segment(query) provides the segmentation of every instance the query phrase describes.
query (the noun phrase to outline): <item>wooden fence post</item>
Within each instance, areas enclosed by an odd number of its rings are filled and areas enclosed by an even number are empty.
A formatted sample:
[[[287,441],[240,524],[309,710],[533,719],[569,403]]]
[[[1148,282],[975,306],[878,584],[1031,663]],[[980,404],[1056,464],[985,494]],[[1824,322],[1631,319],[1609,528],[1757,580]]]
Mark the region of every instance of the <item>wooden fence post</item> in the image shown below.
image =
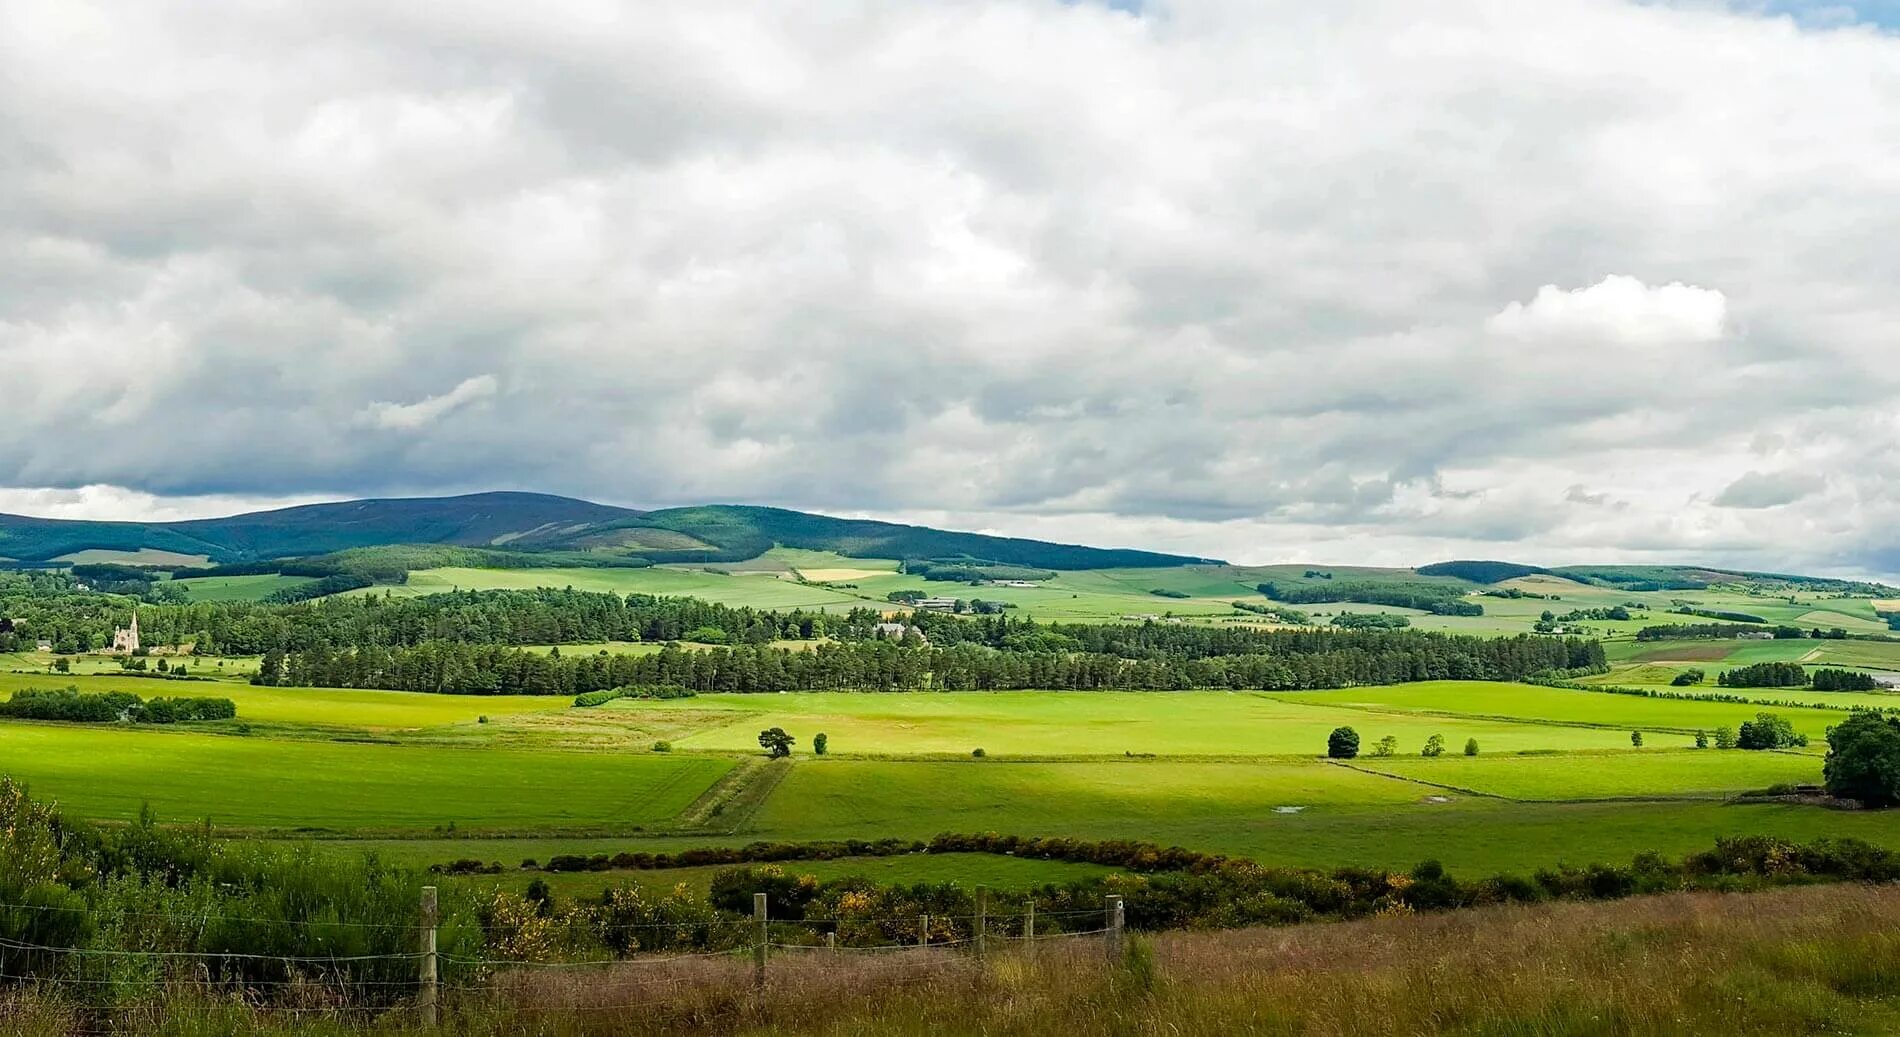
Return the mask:
[[[930,914],[921,915],[918,946],[928,946],[929,942]]]
[[[754,988],[762,989],[765,984],[769,934],[768,925],[768,896],[764,893],[754,893],[754,917],[756,924],[754,959]]]
[[[1111,965],[1119,963],[1123,956],[1123,943],[1125,920],[1123,898],[1119,895],[1109,895],[1107,899],[1106,912],[1106,954]]]
[[[1027,905],[1027,911],[1024,926],[1024,947],[1026,955],[1032,959],[1035,955],[1036,947],[1036,903],[1032,896]]]
[[[418,1006],[423,1025],[432,1029],[438,1022],[438,960],[437,953],[438,891],[436,886],[423,886],[421,892],[420,974],[419,981]]]
[[[976,955],[980,958],[987,956],[987,916],[988,896],[986,886],[976,886],[975,897],[976,911],[974,929],[974,945]]]

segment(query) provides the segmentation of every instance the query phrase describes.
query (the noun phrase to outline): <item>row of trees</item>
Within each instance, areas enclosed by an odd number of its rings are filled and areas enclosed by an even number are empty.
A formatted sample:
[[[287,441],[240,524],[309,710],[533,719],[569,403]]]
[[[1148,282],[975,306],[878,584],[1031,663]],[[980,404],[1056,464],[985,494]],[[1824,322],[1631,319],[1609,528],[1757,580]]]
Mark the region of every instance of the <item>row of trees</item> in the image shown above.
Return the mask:
[[[127,692],[83,693],[74,688],[56,689],[29,689],[16,691],[6,702],[0,702],[0,716],[25,719],[86,723],[117,723],[124,722],[157,724],[232,719],[236,717],[236,706],[230,699],[202,697],[158,698],[146,700]]]
[[[1764,662],[1737,667],[1726,671],[1718,676],[1718,685],[1724,687],[1752,688],[1757,687],[1802,687],[1808,685],[1808,678],[1805,668],[1798,663],[1788,662]]]
[[[347,596],[293,603],[214,602],[139,606],[142,640],[149,645],[195,645],[198,653],[260,655],[273,649],[288,652],[355,647],[410,647],[430,641],[512,645],[674,640],[692,632],[713,631],[729,643],[766,643],[779,639],[806,639],[868,631],[879,616],[868,608],[844,617],[802,611],[776,612],[724,606],[694,599],[542,589],[456,592],[410,598]],[[45,638],[60,652],[89,651],[109,643],[111,628],[125,623],[134,600],[74,591],[70,581],[42,578],[29,585],[16,581],[11,595],[0,584],[0,614],[14,619],[10,630],[0,632],[0,651],[18,650]]]
[[[575,655],[436,641],[409,648],[318,649],[264,657],[259,683],[475,694],[573,694],[628,685],[676,685],[697,692],[766,692],[812,690],[907,690],[1096,689],[1181,690],[1196,688],[1271,689],[1324,688],[1438,679],[1513,680],[1560,668],[1600,647],[1524,637],[1497,640],[1414,633],[1331,633],[1264,642],[1256,654],[1187,656],[1130,651],[1130,655],[1073,650],[1047,651],[1032,647],[996,648],[972,642],[924,646],[878,639],[821,643],[806,651],[754,645],[692,650],[672,644],[648,655]]]
[[[1330,759],[1352,759],[1358,757],[1360,750],[1360,737],[1354,729],[1348,726],[1342,726],[1331,732],[1328,739],[1327,754]],[[1444,755],[1445,741],[1441,734],[1433,734],[1427,738],[1419,755],[1428,758],[1434,758]],[[1376,745],[1372,755],[1380,757],[1390,757],[1396,754],[1397,740],[1395,736],[1385,735]],[[1475,738],[1468,738],[1464,747],[1464,755],[1471,758],[1479,755],[1479,744]]]

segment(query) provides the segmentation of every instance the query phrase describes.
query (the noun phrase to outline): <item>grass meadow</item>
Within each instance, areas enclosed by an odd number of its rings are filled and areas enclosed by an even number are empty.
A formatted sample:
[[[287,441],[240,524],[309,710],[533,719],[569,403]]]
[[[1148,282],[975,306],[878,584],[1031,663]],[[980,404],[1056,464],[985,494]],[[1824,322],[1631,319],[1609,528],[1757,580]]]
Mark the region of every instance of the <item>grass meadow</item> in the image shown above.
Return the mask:
[[[0,767],[77,813],[113,821],[131,817],[147,802],[164,819],[282,837],[310,834],[427,863],[468,857],[514,864],[524,857],[837,838],[924,838],[954,830],[1143,839],[1297,865],[1405,867],[1429,857],[1463,869],[1524,871],[1560,862],[1623,861],[1639,851],[1692,852],[1719,836],[1761,831],[1801,839],[1846,834],[1900,847],[1900,812],[1843,813],[1790,804],[1727,804],[1733,793],[1819,779],[1819,747],[1805,754],[1688,749],[1695,730],[1737,725],[1766,707],[1818,739],[1845,711],[1660,699],[1496,683],[1444,682],[1323,692],[1053,692],[725,695],[574,710],[566,697],[437,696],[394,692],[254,687],[241,682],[168,683],[119,675],[61,677],[50,683],[151,694],[226,694],[239,704],[239,720],[184,730],[0,722]],[[961,874],[958,862],[848,861],[826,866],[933,878]],[[780,725],[799,739],[790,763],[761,767],[756,733]],[[1321,760],[1328,732],[1341,724],[1358,730],[1364,754],[1349,767]],[[50,684],[40,675],[0,673],[0,690]],[[1422,759],[1418,750],[1429,734],[1444,736],[1446,756]],[[1400,742],[1397,756],[1371,757],[1373,743],[1388,733]],[[1803,693],[1839,705],[1886,697]],[[833,756],[813,758],[810,738],[826,732]],[[653,873],[640,880],[670,883],[694,877]],[[1466,738],[1480,741],[1479,757],[1461,756]],[[1645,747],[1631,749],[1629,731],[1643,730]]]
[[[168,730],[88,729],[67,724],[0,723],[0,767],[78,815],[117,820],[132,818],[147,803],[164,819],[243,828],[424,831],[453,824],[458,830],[500,832],[582,828],[615,828],[670,821],[733,766],[730,760],[702,757],[461,748],[262,738]]]
[[[1449,755],[1433,759],[1402,757],[1358,761],[1358,765],[1371,771],[1506,799],[1551,801],[1656,797],[1725,796],[1739,789],[1760,789],[1779,784],[1820,783],[1822,762],[1809,754],[1732,750],[1645,751],[1608,754],[1571,754],[1555,757]]]
[[[1324,753],[1327,736],[1337,726],[1354,726],[1368,744],[1389,733],[1414,753],[1434,733],[1460,745],[1471,736],[1498,751],[1614,748],[1627,745],[1628,733],[1607,728],[1544,724],[1532,713],[1519,720],[1421,716],[1394,709],[1376,714],[1258,693],[1206,691],[1173,693],[1105,692],[811,693],[772,695],[705,695],[683,702],[616,702],[615,711],[706,712],[710,726],[679,741],[680,746],[711,751],[742,751],[755,748],[759,729],[780,726],[808,745],[812,734],[823,731],[834,754],[898,756],[934,755],[966,757],[980,747],[991,757],[1158,756],[1314,756]],[[1442,692],[1449,699],[1469,689],[1454,682]],[[1672,740],[1689,745],[1690,734]]]

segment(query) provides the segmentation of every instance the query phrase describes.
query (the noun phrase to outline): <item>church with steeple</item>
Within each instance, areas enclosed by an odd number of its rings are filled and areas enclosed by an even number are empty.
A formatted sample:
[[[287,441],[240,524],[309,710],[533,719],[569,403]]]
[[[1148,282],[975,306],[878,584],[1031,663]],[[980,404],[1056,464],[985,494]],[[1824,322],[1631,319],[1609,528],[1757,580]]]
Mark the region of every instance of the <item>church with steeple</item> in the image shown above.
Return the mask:
[[[115,627],[110,652],[117,654],[134,654],[140,649],[140,637],[136,609],[133,609],[129,627],[121,628]]]

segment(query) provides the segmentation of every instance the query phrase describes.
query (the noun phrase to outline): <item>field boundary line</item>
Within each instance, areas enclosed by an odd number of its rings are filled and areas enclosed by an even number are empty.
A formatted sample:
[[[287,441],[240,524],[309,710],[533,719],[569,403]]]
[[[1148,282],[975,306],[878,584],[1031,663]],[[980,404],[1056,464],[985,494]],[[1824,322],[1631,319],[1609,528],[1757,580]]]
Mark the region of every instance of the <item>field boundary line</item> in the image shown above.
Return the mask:
[[[716,834],[733,834],[746,824],[789,772],[793,764],[790,759],[767,760],[752,756],[744,758],[682,813],[678,830]],[[722,823],[716,826],[711,823],[716,817]]]
[[[1430,717],[1440,719],[1461,719],[1613,731],[1628,731],[1630,725],[1571,720],[1548,719],[1539,717],[1457,712],[1431,709],[1405,710],[1361,704],[1325,703],[1328,708],[1347,709],[1377,715],[1397,717]],[[1656,725],[1642,725],[1640,729],[1652,732],[1691,735],[1702,729]],[[1586,691],[1565,688],[1548,690],[1574,691],[1581,694],[1616,695],[1627,698],[1643,699],[1648,697],[1622,694],[1610,691]],[[1714,703],[1724,705],[1766,705],[1767,703],[1751,702],[1747,703]],[[1701,701],[1684,699],[1680,700],[1657,699],[1653,701]],[[1322,703],[1304,703],[1314,705]],[[1839,707],[1822,707],[1832,709]]]
[[[1429,787],[1447,790],[1479,798],[1485,798],[1514,803],[1544,805],[1638,803],[1702,802],[1735,803],[1744,792],[1732,790],[1713,790],[1667,795],[1663,794],[1558,798],[1559,799],[1515,797],[1373,769],[1342,760],[1327,760],[1330,764],[1369,775],[1380,776]]]
[[[1425,787],[1451,791],[1478,798],[1493,799],[1506,802],[1521,802],[1510,797],[1449,784],[1429,781],[1404,775],[1381,771],[1342,760],[1329,759],[1324,762],[1334,766],[1372,776],[1380,777]]]

